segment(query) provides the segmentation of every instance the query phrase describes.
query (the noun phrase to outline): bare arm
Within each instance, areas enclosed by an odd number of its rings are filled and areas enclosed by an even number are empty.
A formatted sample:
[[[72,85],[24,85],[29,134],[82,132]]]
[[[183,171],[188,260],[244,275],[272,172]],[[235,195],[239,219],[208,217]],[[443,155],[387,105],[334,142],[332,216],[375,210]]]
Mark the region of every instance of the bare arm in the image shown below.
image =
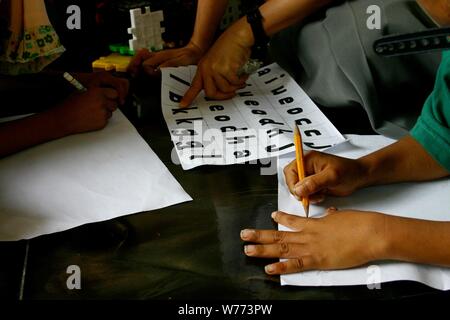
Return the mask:
[[[197,9],[196,19],[193,34],[191,40],[194,44],[198,46],[203,52],[206,52],[214,41],[214,37],[218,27],[227,7],[229,0],[198,0]]]
[[[384,253],[383,251],[377,259],[386,259],[447,266],[450,266],[450,222],[441,222],[420,220],[389,216],[385,216],[384,221],[384,232],[385,242]]]
[[[450,174],[441,165],[432,158],[422,146],[411,136],[408,136],[385,148],[364,157],[359,160],[367,170],[367,178],[364,182],[364,185],[373,185],[386,184],[407,181],[420,181],[433,180],[448,176]]]
[[[60,138],[66,135],[65,132],[54,116],[52,112],[46,112],[41,114],[36,115],[19,120],[0,124],[0,158],[20,151],[29,147],[49,141]]]
[[[251,28],[245,16],[236,22],[223,33],[199,63],[199,68],[193,82],[192,86],[186,93],[180,105],[182,107],[187,107],[193,102],[203,88],[208,97],[221,100],[228,99],[234,96],[235,92],[242,87],[245,82],[246,78],[239,78],[238,74],[239,69],[247,62],[251,52],[251,48],[255,41]],[[269,0],[259,8],[264,19],[263,24],[266,34],[270,36],[291,25],[302,20],[321,8],[333,2],[333,0]]]

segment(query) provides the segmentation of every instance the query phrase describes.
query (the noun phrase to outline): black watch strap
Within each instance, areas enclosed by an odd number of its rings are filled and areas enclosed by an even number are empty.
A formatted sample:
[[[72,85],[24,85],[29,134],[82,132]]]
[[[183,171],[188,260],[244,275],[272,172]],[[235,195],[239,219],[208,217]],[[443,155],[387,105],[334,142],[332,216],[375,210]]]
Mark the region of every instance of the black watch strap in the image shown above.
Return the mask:
[[[265,32],[263,26],[263,18],[259,9],[260,8],[256,8],[247,13],[247,21],[250,25],[252,29],[253,34],[255,41],[253,49],[255,55],[256,54],[261,53],[266,51],[270,39]]]

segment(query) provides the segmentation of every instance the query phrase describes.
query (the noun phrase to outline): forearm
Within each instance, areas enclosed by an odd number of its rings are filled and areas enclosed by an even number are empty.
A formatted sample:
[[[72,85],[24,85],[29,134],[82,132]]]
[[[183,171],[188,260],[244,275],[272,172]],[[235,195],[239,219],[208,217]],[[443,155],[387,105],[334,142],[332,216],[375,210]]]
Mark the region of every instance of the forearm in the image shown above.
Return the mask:
[[[66,133],[62,125],[60,124],[52,111],[46,112],[15,121],[0,124],[0,157],[2,157],[18,152],[27,148],[59,138],[64,137]]]
[[[227,7],[229,0],[198,0],[196,20],[194,30],[191,41],[203,51],[206,52],[213,42],[218,27]]]
[[[440,222],[412,219],[383,215],[384,221],[384,231],[382,232],[384,239],[384,248],[377,260],[384,260],[384,259],[445,266],[450,266],[450,222]]]
[[[267,35],[271,36],[288,27],[303,20],[318,10],[335,1],[336,0],[269,0],[260,7],[260,11],[263,18],[263,27]],[[251,28],[247,21],[245,16],[239,20],[230,28],[241,37],[243,37],[248,46],[252,46],[254,44],[254,40]]]
[[[362,180],[362,187],[366,186],[411,181],[422,181],[433,180],[448,176],[449,174],[440,164],[436,162],[416,140],[410,136],[408,136],[393,144],[358,160],[362,164],[366,171],[365,177]]]

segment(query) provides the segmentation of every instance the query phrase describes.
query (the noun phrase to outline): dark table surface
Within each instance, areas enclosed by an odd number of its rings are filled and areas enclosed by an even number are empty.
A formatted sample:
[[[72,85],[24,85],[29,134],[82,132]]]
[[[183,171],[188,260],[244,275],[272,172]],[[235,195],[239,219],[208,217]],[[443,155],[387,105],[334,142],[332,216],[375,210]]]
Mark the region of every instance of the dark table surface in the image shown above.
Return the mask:
[[[221,167],[202,167],[186,172],[179,166],[172,163],[170,156],[173,146],[161,113],[159,96],[160,84],[156,80],[143,82],[136,90],[143,103],[143,116],[138,120],[131,111],[126,113],[144,138],[195,201],[151,212],[142,213],[81,227],[55,234],[43,236],[32,240],[9,243],[0,243],[0,298],[5,299],[164,299],[350,299],[381,299],[421,297],[444,297],[449,295],[418,283],[405,281],[381,284],[381,290],[370,290],[365,286],[327,287],[280,287],[279,277],[270,277],[265,274],[263,268],[267,261],[249,258],[243,254],[243,244],[239,237],[240,230],[247,228],[275,228],[269,214],[277,209],[277,175],[261,175],[261,164],[238,165]],[[371,133],[363,113],[355,110],[325,110],[329,117],[343,133]],[[69,276],[66,272],[70,265],[79,265],[81,272],[81,290],[69,290],[65,284]]]

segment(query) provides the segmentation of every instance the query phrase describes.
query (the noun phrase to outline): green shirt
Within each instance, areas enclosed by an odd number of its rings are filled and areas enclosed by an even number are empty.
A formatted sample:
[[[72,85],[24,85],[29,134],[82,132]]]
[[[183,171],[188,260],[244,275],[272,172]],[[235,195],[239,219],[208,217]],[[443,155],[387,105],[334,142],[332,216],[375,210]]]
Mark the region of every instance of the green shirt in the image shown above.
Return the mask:
[[[433,91],[425,103],[420,117],[417,123],[410,133],[427,151],[434,159],[450,172],[450,50],[443,52],[442,61],[437,76],[435,86]]]

